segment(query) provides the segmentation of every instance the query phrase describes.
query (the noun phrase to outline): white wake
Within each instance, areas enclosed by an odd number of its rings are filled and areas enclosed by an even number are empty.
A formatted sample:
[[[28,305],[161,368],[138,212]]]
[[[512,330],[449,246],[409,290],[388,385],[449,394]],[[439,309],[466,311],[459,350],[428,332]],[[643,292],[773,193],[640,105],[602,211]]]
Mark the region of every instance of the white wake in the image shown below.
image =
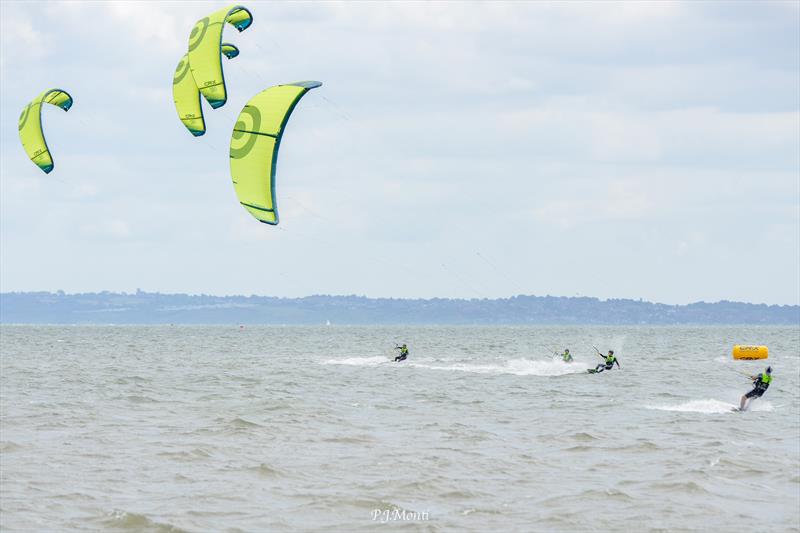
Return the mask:
[[[376,356],[372,357],[355,357],[340,359],[328,359],[322,362],[322,364],[331,365],[340,365],[363,366],[376,366],[391,362],[391,361],[388,357],[380,356]]]
[[[509,374],[523,376],[531,375],[540,376],[557,376],[582,373],[586,372],[586,364],[578,362],[568,363],[560,361],[540,361],[525,359],[514,359],[498,364],[473,364],[469,363],[439,364],[430,364],[418,362],[409,362],[409,366],[445,371],[465,372],[483,374]]]
[[[706,399],[702,400],[693,400],[679,404],[671,405],[645,405],[647,409],[678,412],[693,412],[707,414],[718,414],[734,412],[734,409],[738,408],[738,404],[735,404],[714,399]],[[773,411],[773,406],[768,402],[757,400],[748,405],[747,411]]]

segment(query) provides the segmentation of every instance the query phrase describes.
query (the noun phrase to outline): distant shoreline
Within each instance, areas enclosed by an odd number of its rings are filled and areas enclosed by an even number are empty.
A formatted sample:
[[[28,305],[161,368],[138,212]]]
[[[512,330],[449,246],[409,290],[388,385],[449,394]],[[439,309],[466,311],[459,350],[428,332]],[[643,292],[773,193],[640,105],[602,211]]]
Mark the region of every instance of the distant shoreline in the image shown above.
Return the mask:
[[[153,293],[138,291],[134,293],[117,293],[9,292],[0,294],[0,324],[9,325],[257,325],[318,325],[423,326],[514,326],[529,325],[544,326],[691,325],[740,326],[769,325],[800,326],[800,305],[771,305],[724,301],[711,303],[699,302],[683,305],[670,305],[630,299],[601,299],[591,297],[519,296],[494,299],[405,299],[318,295],[299,298],[283,298],[263,296],[220,296]]]

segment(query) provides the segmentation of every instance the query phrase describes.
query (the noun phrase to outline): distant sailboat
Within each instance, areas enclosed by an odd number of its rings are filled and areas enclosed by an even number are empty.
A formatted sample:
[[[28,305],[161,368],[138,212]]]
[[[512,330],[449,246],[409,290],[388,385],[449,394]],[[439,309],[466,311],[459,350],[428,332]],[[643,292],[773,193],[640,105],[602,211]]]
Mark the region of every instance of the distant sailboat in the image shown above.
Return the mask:
[[[326,326],[331,326],[331,324],[330,320],[326,320]]]

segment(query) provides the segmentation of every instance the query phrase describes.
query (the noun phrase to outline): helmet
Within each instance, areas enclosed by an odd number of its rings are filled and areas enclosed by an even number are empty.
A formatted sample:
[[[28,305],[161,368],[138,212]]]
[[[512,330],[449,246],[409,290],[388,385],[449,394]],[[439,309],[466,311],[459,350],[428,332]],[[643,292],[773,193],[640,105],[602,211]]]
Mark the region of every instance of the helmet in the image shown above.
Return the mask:
[[[609,353],[611,355],[615,354],[614,353],[614,352],[613,350],[609,350],[608,354]]]
[[[771,374],[772,371],[771,366],[768,366],[766,369],[766,373],[769,374]]]
[[[569,349],[567,348],[565,348],[564,352],[567,353],[569,353]]]

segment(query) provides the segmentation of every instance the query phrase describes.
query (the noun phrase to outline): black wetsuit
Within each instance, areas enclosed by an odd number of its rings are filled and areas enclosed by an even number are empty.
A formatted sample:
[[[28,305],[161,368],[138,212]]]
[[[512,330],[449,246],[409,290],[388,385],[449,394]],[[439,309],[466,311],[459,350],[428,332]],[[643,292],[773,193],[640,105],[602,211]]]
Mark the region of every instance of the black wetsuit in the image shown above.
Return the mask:
[[[605,370],[612,370],[614,363],[616,363],[618,368],[621,368],[615,356],[611,355],[609,356],[605,356],[605,362],[597,365],[595,369],[595,373],[603,372]]]
[[[755,397],[760,398],[765,392],[769,386],[771,381],[771,375],[764,381],[764,373],[757,375],[757,378],[753,380],[754,388],[744,396],[747,398],[753,398]]]
[[[408,357],[409,353],[408,349],[405,347],[397,347],[399,348],[396,348],[400,350],[400,354],[396,357],[395,356],[394,362],[398,362],[403,361]]]

